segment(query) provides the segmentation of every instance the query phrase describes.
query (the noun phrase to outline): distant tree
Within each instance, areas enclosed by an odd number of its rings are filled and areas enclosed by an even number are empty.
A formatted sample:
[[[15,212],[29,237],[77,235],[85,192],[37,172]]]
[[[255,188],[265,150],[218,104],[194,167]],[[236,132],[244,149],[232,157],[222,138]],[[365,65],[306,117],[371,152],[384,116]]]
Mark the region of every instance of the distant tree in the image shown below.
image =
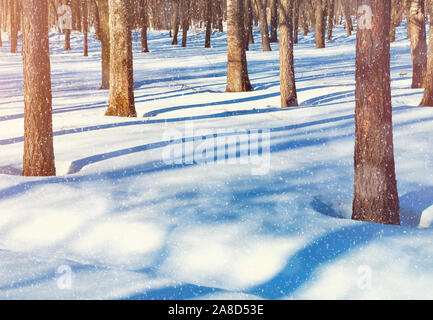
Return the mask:
[[[186,47],[187,45],[187,36],[190,25],[190,18],[191,20],[190,13],[190,7],[191,5],[190,0],[180,0],[181,2],[182,22],[182,47]]]
[[[333,33],[334,23],[335,0],[328,0],[328,30],[327,39],[328,41],[332,40]]]
[[[433,18],[431,14],[430,16],[430,25],[429,42],[427,62],[425,81],[425,89],[424,93],[423,98],[420,104],[422,106],[428,106],[433,107]]]
[[[350,9],[350,5],[349,1],[345,0],[339,0],[340,4],[341,9],[342,7],[342,12],[345,22],[346,29],[347,35],[351,35],[353,30],[353,26],[351,16]]]
[[[298,43],[298,39],[299,21],[299,9],[300,5],[299,1],[301,0],[294,0],[293,5],[293,26],[294,32],[293,30],[294,36],[294,44],[296,44]]]
[[[172,45],[177,45],[178,43],[178,36],[180,20],[180,0],[172,0],[173,10],[173,17],[172,21],[173,35]]]
[[[213,15],[212,8],[212,0],[206,0],[205,16],[206,26],[205,46],[205,48],[209,48],[211,47],[211,43],[212,23],[212,13]]]
[[[259,21],[262,40],[262,50],[265,51],[271,51],[270,40],[269,38],[268,27],[266,9],[265,5],[263,4],[262,0],[255,0],[255,2],[259,16]]]
[[[9,0],[8,4],[9,14],[10,37],[11,47],[11,53],[16,53],[17,51],[18,30],[18,25],[17,21],[18,17],[18,9],[17,0]]]
[[[132,40],[131,29],[128,11],[128,1],[122,0],[109,0],[109,16],[110,38],[110,84],[109,105],[106,114],[108,116],[133,117],[137,116],[135,108],[133,78],[133,71]]]
[[[25,40],[23,44],[24,95],[24,141],[23,176],[54,176],[56,173],[54,156],[52,122],[52,101],[49,48],[48,29],[48,9],[46,1],[34,0],[27,0],[25,6],[23,6],[23,31]]]
[[[315,36],[316,48],[325,48],[325,33],[326,28],[327,6],[327,0],[315,0]]]
[[[391,99],[390,78],[390,19],[391,9],[389,0],[358,0],[358,7],[364,6],[364,13],[358,22],[356,60],[356,77],[355,140],[355,154],[354,158],[355,176],[354,182],[353,219],[371,222],[399,225],[399,204],[395,172]]]
[[[101,89],[109,89],[110,75],[110,36],[109,13],[109,9],[108,0],[97,0],[97,2],[99,17],[100,34],[101,42],[102,80]]]
[[[425,15],[425,5],[424,0],[411,0],[410,5],[410,15],[408,28],[411,42],[411,48],[413,71],[412,84],[412,88],[421,88],[425,87],[424,81],[427,62],[427,47],[426,38]]]
[[[253,89],[249,80],[245,46],[244,13],[244,5],[243,0],[227,0],[228,46],[228,56],[227,79],[227,85],[226,92],[237,92],[252,91]]]
[[[84,40],[83,51],[84,56],[88,56],[88,0],[81,0],[82,20],[82,24],[84,36]]]
[[[149,52],[147,32],[149,24],[148,11],[148,0],[139,0],[139,15],[140,19],[139,19],[141,27],[141,51],[145,53]]]
[[[282,108],[298,106],[295,79],[293,45],[293,8],[294,0],[280,0],[280,68],[281,102]]]
[[[279,20],[278,11],[278,4],[279,0],[270,0],[270,5],[269,3],[270,8],[271,24],[271,28],[270,43],[274,43],[278,42],[278,18]]]

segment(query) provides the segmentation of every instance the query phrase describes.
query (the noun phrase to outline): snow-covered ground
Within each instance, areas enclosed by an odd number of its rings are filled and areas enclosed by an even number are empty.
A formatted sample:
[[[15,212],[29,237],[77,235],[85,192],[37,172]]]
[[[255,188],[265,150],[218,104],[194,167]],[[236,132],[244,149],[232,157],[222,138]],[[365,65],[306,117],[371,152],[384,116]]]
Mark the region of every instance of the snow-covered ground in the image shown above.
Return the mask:
[[[402,228],[350,221],[353,186],[355,36],[348,37],[340,26],[326,49],[315,50],[313,34],[301,38],[295,50],[297,86],[300,108],[280,110],[278,46],[273,44],[274,52],[262,53],[259,41],[248,53],[249,73],[255,92],[225,94],[226,68],[226,33],[213,34],[213,49],[204,49],[204,33],[191,33],[188,48],[172,47],[167,32],[150,32],[150,54],[139,53],[139,35],[134,33],[134,72],[137,119],[104,117],[109,92],[100,90],[100,57],[98,40],[90,39],[90,57],[81,56],[81,34],[73,33],[71,52],[63,52],[63,35],[51,33],[55,151],[58,176],[47,178],[21,177],[23,138],[23,97],[21,56],[8,54],[9,42],[5,40],[0,55],[0,298],[224,299],[385,298],[433,298],[433,109],[417,107],[423,91],[410,89],[411,69],[410,49],[404,26],[399,28],[396,43],[392,44],[392,85],[396,166],[402,216]],[[225,144],[232,152],[238,138],[241,146],[233,163],[226,163],[216,156]],[[254,155],[257,140],[261,151]]]

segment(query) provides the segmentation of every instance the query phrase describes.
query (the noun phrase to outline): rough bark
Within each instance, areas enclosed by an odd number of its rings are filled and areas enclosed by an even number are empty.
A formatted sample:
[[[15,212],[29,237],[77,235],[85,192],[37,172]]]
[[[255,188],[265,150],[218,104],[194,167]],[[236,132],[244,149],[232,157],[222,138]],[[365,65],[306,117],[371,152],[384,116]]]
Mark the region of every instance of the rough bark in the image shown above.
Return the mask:
[[[109,15],[109,11],[108,0],[97,0],[99,16],[100,28],[101,33],[100,35],[101,39],[102,73],[102,80],[101,89],[109,89],[110,85],[110,34]]]
[[[56,173],[53,143],[52,120],[52,101],[49,48],[48,31],[48,7],[46,1],[34,0],[28,0],[27,5],[23,7],[24,13],[23,30],[25,40],[23,44],[24,95],[24,141],[23,176],[54,176]]]
[[[325,48],[325,38],[326,22],[327,4],[327,0],[315,0],[315,38],[316,48]]]
[[[9,16],[10,35],[11,49],[11,53],[16,53],[17,51],[18,30],[17,21],[17,0],[9,0],[8,4]]]
[[[260,28],[262,41],[262,50],[265,51],[271,51],[270,41],[269,37],[267,20],[266,9],[262,1],[263,0],[255,0],[255,3],[258,11]]]
[[[298,42],[299,21],[299,13],[300,7],[299,9],[300,3],[299,5],[299,0],[294,0],[293,5],[293,26],[294,32],[293,30],[294,36],[293,40],[296,45]]]
[[[421,88],[425,87],[424,80],[427,62],[427,47],[426,38],[425,13],[424,0],[412,0],[410,8],[409,28],[409,32],[411,43],[411,48],[413,71],[412,84],[412,88]]]
[[[293,45],[293,4],[294,0],[280,0],[280,24],[279,28],[280,32],[280,73],[281,95],[281,106],[284,108],[298,106],[295,79]]]
[[[271,28],[270,43],[274,43],[278,42],[278,19],[279,21],[278,12],[278,4],[279,0],[270,0],[270,6],[271,12],[270,10],[271,20]]]
[[[173,0],[172,5],[173,3],[173,18],[172,22],[173,30],[173,36],[172,45],[178,45],[178,37],[180,21],[180,8],[179,1],[181,0]]]
[[[228,56],[227,79],[227,85],[226,92],[239,92],[252,91],[253,89],[249,80],[246,55],[245,47],[244,16],[244,5],[243,0],[227,0],[228,38]]]
[[[205,48],[210,48],[211,46],[211,42],[212,22],[212,0],[206,0],[206,16],[205,14],[206,22],[206,27],[205,44]]]
[[[110,36],[110,51],[117,54],[111,54],[110,59],[110,84],[109,105],[105,116],[133,117],[137,116],[135,108],[134,96],[133,75],[132,41],[128,10],[128,3],[123,0],[109,0],[109,14]]]
[[[358,0],[358,6],[367,5],[373,10],[371,28],[365,28],[358,24],[357,39],[356,68],[355,151],[354,161],[355,169],[353,211],[352,219],[378,223],[399,225],[399,203],[395,173],[390,78],[390,43],[389,39],[390,23],[390,0]]]
[[[427,63],[425,82],[425,89],[422,101],[421,100],[420,106],[428,106],[433,107],[433,30],[432,23],[433,19],[430,15],[430,24],[429,43]]]
[[[330,41],[331,41],[333,36],[334,20],[335,2],[335,0],[327,0],[329,1],[328,6],[328,29],[327,40]]]

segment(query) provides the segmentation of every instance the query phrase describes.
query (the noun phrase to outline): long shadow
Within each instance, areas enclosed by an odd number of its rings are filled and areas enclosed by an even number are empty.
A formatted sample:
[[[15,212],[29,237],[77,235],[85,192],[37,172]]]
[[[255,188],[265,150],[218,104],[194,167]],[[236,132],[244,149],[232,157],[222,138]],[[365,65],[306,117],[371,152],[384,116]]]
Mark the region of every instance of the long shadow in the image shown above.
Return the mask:
[[[428,186],[415,191],[410,192],[400,197],[400,202],[401,212],[400,216],[402,225],[410,227],[419,227],[423,211],[432,206],[433,206],[433,186]]]
[[[298,288],[307,283],[318,269],[334,261],[345,254],[359,247],[364,246],[375,240],[393,236],[396,229],[378,225],[363,223],[359,224],[341,229],[324,235],[314,240],[309,244],[289,258],[283,269],[274,277],[266,282],[247,290],[248,293],[260,296],[266,299],[279,299],[287,297],[294,293]],[[354,266],[355,271],[358,266]]]
[[[198,298],[208,294],[221,292],[225,290],[217,288],[208,287],[195,285],[191,284],[183,284],[178,286],[161,288],[157,289],[151,289],[145,292],[122,298],[126,300],[188,300]]]

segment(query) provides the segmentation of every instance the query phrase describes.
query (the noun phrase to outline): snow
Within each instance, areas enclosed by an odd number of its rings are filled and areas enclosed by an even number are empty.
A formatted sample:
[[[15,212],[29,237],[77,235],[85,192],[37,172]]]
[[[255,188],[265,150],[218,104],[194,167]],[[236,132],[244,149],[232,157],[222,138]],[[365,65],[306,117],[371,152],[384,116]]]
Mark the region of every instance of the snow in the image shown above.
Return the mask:
[[[337,28],[326,49],[315,49],[313,34],[301,38],[295,49],[295,57],[299,108],[280,110],[278,46],[273,44],[273,52],[262,53],[259,41],[248,52],[250,79],[256,91],[245,93],[225,93],[226,69],[226,33],[214,33],[212,49],[204,49],[204,32],[191,32],[187,48],[172,47],[167,32],[150,31],[149,39],[150,54],[139,53],[139,34],[134,33],[134,72],[137,119],[104,117],[109,92],[100,90],[100,45],[91,35],[89,57],[82,57],[82,35],[73,32],[70,52],[63,52],[63,36],[53,32],[50,36],[57,177],[37,178],[21,177],[23,138],[22,56],[8,53],[9,43],[6,39],[0,54],[0,298],[67,299],[357,299],[433,298],[433,158],[429,152],[433,144],[433,109],[418,107],[423,91],[410,89],[411,69],[410,48],[404,26],[397,29],[397,41],[392,44],[392,88],[396,169],[403,227],[397,227],[350,221],[353,186],[355,36],[346,36],[343,27]],[[263,146],[256,157],[236,150],[236,142],[253,137],[255,132]],[[229,151],[244,157],[228,163],[212,153],[216,143],[219,151],[222,143],[227,143]],[[196,164],[189,163],[193,150]]]

